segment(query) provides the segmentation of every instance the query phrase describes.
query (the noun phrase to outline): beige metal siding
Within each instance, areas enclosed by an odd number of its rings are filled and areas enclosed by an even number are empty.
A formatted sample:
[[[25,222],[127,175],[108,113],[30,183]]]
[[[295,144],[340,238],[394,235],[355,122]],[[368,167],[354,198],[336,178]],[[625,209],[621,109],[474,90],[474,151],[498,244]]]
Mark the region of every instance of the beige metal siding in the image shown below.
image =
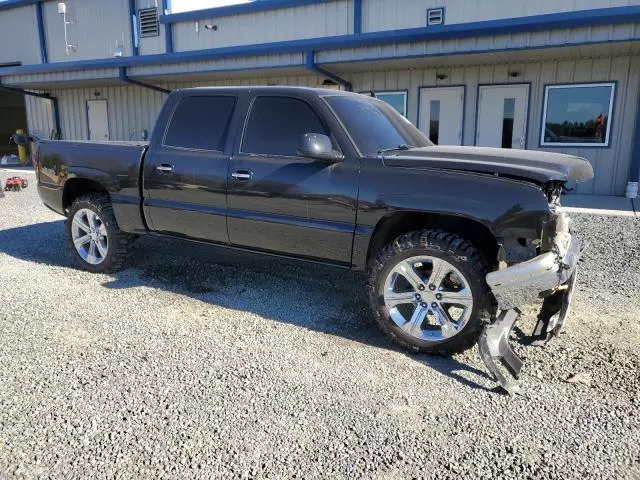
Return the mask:
[[[65,47],[63,16],[57,12],[57,1],[48,1],[42,3],[49,62],[60,62],[107,58],[113,57],[115,51],[118,46],[122,47],[124,57],[132,54],[131,23],[129,12],[128,0],[66,0],[67,10],[67,21],[73,22],[67,28],[69,43],[77,47],[75,51],[66,52]]]
[[[416,125],[418,116],[418,89],[423,86],[465,85],[466,91],[464,130],[464,145],[474,145],[478,84],[531,83],[528,123],[527,148],[544,150],[581,156],[587,158],[592,164],[596,175],[594,180],[578,186],[577,192],[610,195],[624,195],[630,165],[637,107],[639,102],[640,76],[640,56],[622,57],[490,65],[484,65],[419,69],[373,71],[345,75],[352,83],[355,91],[384,90],[408,90],[408,118]],[[560,83],[579,83],[614,80],[617,84],[612,123],[611,144],[610,148],[540,148],[539,143],[544,85]],[[518,77],[511,77],[508,72],[520,72]],[[445,79],[439,80],[436,75],[446,75]]]
[[[190,74],[190,73],[256,69],[274,67],[299,66],[304,64],[304,54],[301,53],[297,54],[283,54],[263,56],[226,58],[227,59],[193,62],[186,62],[178,64],[167,64],[132,67],[128,69],[128,73],[131,77],[155,75],[180,74]]]
[[[58,98],[62,134],[65,139],[88,140],[88,133],[86,104],[87,100],[103,99],[107,100],[110,132],[110,140],[123,140],[140,139],[145,128],[150,136],[158,114],[166,98],[166,94],[128,84],[127,86],[110,86],[75,89],[52,90],[47,92]],[[293,85],[318,86],[322,80],[315,76],[302,75],[296,76],[232,78],[160,85],[164,88],[171,89],[201,86],[251,85]],[[29,98],[27,102],[27,117],[30,131],[36,132],[40,135],[48,137],[53,125],[48,105],[36,98]]]
[[[352,0],[339,0],[325,3],[261,12],[206,19],[197,22],[191,21],[175,24],[173,28],[174,51],[183,51],[263,43],[349,34],[353,32],[353,9]],[[206,29],[205,25],[217,26],[217,30]]]
[[[578,28],[494,36],[419,42],[359,48],[324,51],[318,52],[316,56],[317,61],[323,63],[346,62],[373,59],[409,56],[443,56],[467,53],[535,48],[559,47],[570,45],[608,42],[615,41],[640,40],[640,24],[623,24],[621,25]]]
[[[118,69],[113,68],[109,69],[91,69],[68,71],[30,74],[10,75],[3,77],[3,83],[7,85],[14,85],[27,87],[32,84],[38,85],[52,83],[63,83],[84,81],[89,80],[103,81],[118,79],[119,75]]]
[[[40,53],[40,46],[38,32],[35,6],[34,5],[16,8],[0,11],[0,63],[22,62],[24,64],[36,64],[41,62]]]
[[[28,129],[29,133],[34,134],[42,138],[49,138],[51,132],[54,128],[54,123],[52,101],[42,98],[30,96],[25,96],[25,104],[27,115]]]
[[[630,0],[590,0],[586,1],[566,0],[538,0],[532,1],[516,0],[368,0],[363,0],[363,15],[362,26],[363,32],[409,28],[426,27],[426,9],[445,6],[445,24],[453,24],[501,19],[580,10],[636,5],[638,1]]]

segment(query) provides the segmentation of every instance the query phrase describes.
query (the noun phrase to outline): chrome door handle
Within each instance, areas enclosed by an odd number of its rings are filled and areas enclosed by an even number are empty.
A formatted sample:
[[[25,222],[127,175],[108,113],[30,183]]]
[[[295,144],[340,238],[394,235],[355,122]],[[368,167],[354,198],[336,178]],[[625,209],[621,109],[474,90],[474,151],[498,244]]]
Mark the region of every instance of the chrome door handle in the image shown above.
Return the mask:
[[[239,180],[249,180],[252,178],[253,174],[251,171],[247,170],[240,170],[232,173],[231,175],[234,179]]]
[[[159,171],[157,172],[165,174],[168,173],[172,173],[174,169],[174,167],[173,165],[165,164],[161,164],[156,167],[156,171]]]

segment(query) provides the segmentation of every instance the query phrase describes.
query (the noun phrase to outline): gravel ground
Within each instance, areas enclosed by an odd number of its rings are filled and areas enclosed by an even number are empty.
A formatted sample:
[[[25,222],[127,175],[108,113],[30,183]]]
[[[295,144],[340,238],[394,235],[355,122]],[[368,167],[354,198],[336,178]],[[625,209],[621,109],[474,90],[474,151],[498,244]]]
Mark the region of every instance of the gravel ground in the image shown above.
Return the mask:
[[[357,274],[174,241],[146,238],[140,240],[133,268],[114,275],[94,275],[75,269],[63,235],[63,221],[40,204],[34,186],[21,193],[7,193],[0,203],[0,478],[377,478],[640,478],[640,457],[640,220],[632,218],[574,215],[577,227],[592,243],[583,261],[574,312],[563,335],[547,348],[517,347],[526,362],[522,383],[528,396],[511,398],[494,390],[475,349],[450,359],[410,355],[390,347],[373,324],[364,295],[364,280]],[[535,310],[529,307],[520,325],[531,329]],[[11,175],[0,170],[0,181]],[[580,382],[565,381],[574,374]]]

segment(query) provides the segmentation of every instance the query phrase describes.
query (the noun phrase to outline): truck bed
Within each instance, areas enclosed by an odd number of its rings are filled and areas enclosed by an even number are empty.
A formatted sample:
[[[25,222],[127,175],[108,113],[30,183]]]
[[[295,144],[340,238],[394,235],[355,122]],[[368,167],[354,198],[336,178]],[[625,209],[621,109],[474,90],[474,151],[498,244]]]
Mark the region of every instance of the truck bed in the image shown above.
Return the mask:
[[[43,202],[51,209],[64,215],[68,206],[65,202],[64,191],[73,188],[73,182],[95,182],[105,188],[111,199],[116,218],[121,228],[128,231],[141,231],[145,229],[140,213],[140,169],[143,156],[147,148],[147,142],[62,141],[52,140],[37,141],[37,177]]]

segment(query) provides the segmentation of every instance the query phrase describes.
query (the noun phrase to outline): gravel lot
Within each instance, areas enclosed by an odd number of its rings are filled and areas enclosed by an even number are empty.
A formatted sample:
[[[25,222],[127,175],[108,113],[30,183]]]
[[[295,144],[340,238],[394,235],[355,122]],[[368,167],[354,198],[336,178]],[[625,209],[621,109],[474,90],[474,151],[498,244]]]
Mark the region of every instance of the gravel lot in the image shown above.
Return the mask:
[[[527,364],[522,381],[527,397],[510,397],[496,392],[475,349],[451,359],[409,355],[390,347],[373,324],[368,311],[362,278],[351,273],[174,241],[142,238],[133,268],[115,275],[92,275],[75,268],[63,235],[63,221],[40,203],[33,183],[26,191],[0,197],[0,478],[377,478],[640,478],[640,220],[632,217],[574,216],[578,230],[592,242],[583,262],[574,311],[565,334],[546,348],[518,347]],[[532,328],[535,310],[527,307],[521,328]],[[565,381],[575,373],[584,383]],[[12,175],[0,169],[0,182]]]

